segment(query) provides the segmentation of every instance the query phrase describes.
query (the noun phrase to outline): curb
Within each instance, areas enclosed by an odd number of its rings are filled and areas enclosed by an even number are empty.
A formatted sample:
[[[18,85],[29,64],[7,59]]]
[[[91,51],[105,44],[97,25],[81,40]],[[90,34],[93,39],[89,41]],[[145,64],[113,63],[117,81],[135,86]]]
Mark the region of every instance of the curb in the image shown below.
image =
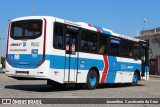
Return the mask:
[[[160,78],[160,75],[149,75],[149,77]]]

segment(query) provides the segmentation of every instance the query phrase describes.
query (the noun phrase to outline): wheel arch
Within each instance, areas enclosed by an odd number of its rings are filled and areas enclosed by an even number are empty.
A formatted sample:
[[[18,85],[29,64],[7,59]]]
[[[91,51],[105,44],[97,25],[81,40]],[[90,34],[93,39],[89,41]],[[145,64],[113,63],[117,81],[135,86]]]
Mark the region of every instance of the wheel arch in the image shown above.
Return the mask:
[[[88,73],[92,70],[95,70],[98,76],[98,80],[99,82],[100,76],[99,71],[97,67],[93,66],[94,67],[91,67]]]

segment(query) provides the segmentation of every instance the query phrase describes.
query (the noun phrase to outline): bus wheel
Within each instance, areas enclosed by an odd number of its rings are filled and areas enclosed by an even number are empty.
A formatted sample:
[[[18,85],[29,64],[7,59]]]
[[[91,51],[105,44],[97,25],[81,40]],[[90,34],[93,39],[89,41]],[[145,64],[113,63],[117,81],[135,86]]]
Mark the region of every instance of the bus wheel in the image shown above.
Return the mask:
[[[137,85],[138,81],[138,74],[135,72],[133,76],[132,85],[135,86]]]
[[[87,82],[86,87],[87,85],[87,89],[95,89],[97,87],[98,83],[98,76],[95,70],[90,70],[87,76]]]

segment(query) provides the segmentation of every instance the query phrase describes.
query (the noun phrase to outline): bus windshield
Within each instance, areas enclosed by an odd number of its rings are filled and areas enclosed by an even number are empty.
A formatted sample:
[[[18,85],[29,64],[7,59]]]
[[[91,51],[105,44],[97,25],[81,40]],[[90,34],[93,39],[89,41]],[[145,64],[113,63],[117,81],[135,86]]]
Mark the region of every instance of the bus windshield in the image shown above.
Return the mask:
[[[20,21],[16,21],[11,23],[11,38],[16,39],[34,39],[39,37],[40,35],[41,37],[42,31],[42,20],[22,20]]]

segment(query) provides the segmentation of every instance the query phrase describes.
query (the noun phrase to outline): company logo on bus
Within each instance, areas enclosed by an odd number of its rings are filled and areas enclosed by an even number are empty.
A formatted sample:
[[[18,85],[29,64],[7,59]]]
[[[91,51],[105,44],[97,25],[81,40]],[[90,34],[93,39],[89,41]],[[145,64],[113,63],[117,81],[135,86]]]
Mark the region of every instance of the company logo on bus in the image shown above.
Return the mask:
[[[11,43],[10,46],[20,46],[23,45],[21,46],[26,47],[27,43],[26,45],[26,42],[22,42],[24,43]]]
[[[19,46],[23,43],[13,43],[9,46]]]
[[[26,42],[23,42],[23,47],[25,47],[26,46]]]

